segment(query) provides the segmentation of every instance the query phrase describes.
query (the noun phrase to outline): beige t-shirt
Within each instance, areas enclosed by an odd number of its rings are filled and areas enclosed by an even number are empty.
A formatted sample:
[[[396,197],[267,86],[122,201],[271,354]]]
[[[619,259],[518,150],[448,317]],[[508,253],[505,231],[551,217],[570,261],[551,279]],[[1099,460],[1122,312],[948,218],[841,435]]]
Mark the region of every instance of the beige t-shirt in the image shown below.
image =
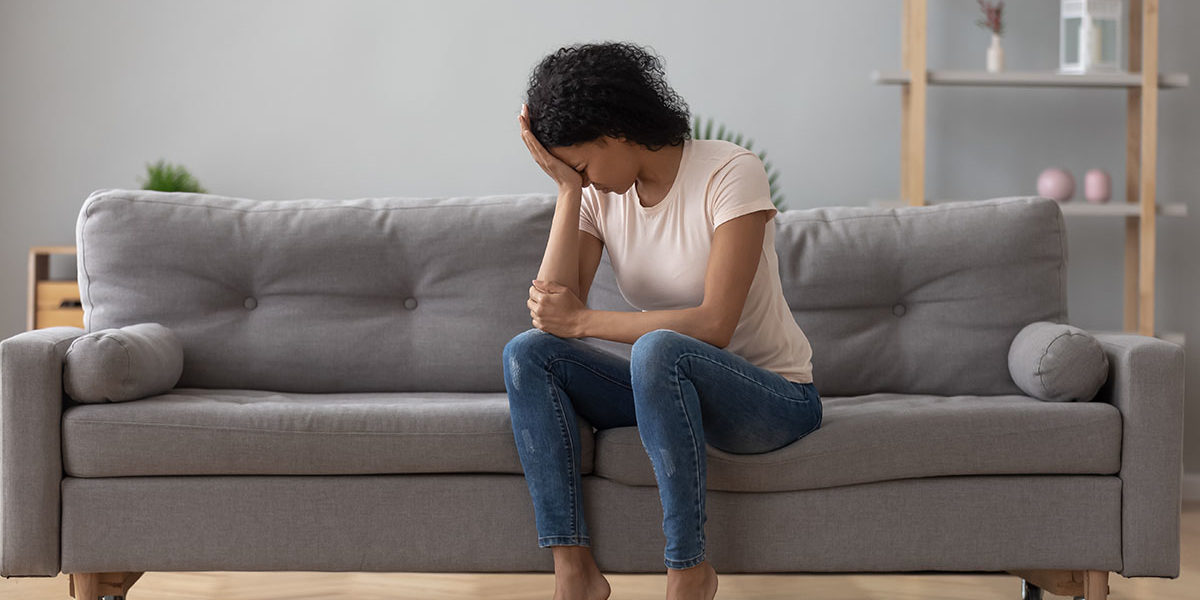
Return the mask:
[[[782,292],[775,246],[775,209],[763,163],[754,153],[729,141],[686,139],[678,173],[665,199],[651,207],[642,206],[634,184],[624,194],[601,192],[590,186],[583,188],[579,228],[604,241],[621,294],[630,305],[642,311],[679,309],[699,306],[704,298],[704,287],[712,236],[717,226],[729,220],[755,211],[770,210],[758,266],[737,326],[727,349],[757,366],[770,370],[794,382],[812,383],[811,346],[790,311]]]

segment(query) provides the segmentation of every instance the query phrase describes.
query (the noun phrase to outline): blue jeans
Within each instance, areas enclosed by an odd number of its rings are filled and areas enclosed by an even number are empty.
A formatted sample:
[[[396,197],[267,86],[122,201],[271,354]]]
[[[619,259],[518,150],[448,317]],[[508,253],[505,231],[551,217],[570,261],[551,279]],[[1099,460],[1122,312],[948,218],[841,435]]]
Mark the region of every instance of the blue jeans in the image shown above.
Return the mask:
[[[757,366],[731,352],[669,329],[652,330],[636,340],[629,359],[595,348],[575,338],[561,338],[533,327],[511,339],[503,349],[503,369],[516,445],[534,505],[539,547],[562,545],[592,546],[582,510],[581,451],[576,412],[597,429],[636,426],[654,469],[663,510],[663,530],[667,541],[663,560],[669,569],[689,568],[705,561],[706,443],[727,452],[743,454],[766,453],[794,442],[821,426],[822,403],[814,384],[793,382],[772,371]]]

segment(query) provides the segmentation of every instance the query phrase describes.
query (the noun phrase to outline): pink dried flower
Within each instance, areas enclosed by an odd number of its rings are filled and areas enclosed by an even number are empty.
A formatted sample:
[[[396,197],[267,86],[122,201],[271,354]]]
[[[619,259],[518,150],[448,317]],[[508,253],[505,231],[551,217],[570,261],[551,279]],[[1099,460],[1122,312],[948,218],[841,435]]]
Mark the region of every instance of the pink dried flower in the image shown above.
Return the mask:
[[[979,26],[990,30],[997,35],[1003,35],[1003,29],[1002,14],[1004,3],[1002,0],[994,4],[985,0],[976,0],[984,14],[985,18],[976,22]]]

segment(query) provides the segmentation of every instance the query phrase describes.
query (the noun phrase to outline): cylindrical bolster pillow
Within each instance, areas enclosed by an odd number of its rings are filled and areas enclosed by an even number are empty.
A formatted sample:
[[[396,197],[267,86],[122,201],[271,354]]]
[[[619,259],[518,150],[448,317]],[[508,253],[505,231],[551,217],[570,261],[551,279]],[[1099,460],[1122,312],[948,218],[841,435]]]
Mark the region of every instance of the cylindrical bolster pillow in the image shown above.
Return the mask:
[[[1012,341],[1008,357],[1009,370],[1014,382],[1029,395],[1045,401],[1091,401],[1108,378],[1109,363],[1106,355],[1098,341],[1086,331],[1073,326],[1045,321],[1038,321],[1025,326]]]
[[[73,341],[65,354],[63,377],[65,391],[75,401],[85,403],[116,402],[138,399],[168,391],[174,387],[181,377],[183,364],[183,349],[180,341],[173,331],[158,323],[140,323],[119,328],[106,329],[84,334]]]

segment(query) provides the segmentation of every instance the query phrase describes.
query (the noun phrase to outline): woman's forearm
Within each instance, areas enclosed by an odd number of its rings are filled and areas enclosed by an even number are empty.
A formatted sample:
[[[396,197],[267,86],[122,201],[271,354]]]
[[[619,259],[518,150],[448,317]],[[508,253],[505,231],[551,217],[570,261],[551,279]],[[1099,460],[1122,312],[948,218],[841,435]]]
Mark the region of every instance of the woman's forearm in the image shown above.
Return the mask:
[[[704,305],[682,309],[641,311],[612,311],[588,309],[583,314],[583,337],[593,337],[631,344],[644,334],[657,329],[670,329],[711,344],[721,349],[729,344],[729,340],[717,339],[721,334],[715,330],[713,319]]]
[[[580,296],[579,275],[579,217],[582,192],[582,187],[572,189],[560,189],[547,245],[537,278],[542,281],[554,281],[570,288],[577,298]]]

